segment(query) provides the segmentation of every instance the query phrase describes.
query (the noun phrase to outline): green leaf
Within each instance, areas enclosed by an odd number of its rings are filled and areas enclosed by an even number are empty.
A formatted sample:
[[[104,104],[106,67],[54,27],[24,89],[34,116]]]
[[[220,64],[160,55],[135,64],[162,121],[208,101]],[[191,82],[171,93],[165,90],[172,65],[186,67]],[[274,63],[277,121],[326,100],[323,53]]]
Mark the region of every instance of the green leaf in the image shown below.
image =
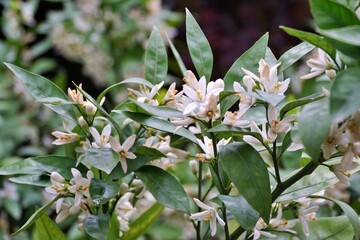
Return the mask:
[[[290,35],[298,38],[303,41],[305,41],[313,45],[322,49],[326,52],[334,59],[336,58],[336,49],[323,37],[317,34],[298,30],[291,28],[283,26],[280,26],[280,28]]]
[[[360,107],[360,93],[359,95],[360,83],[359,75],[360,73],[360,68],[354,68],[352,69],[348,69],[344,71],[337,75],[334,81],[333,85],[331,89],[330,100],[330,111],[332,118],[336,123],[342,121],[354,112]]]
[[[65,100],[63,101],[68,101],[67,95],[57,86],[49,80],[43,77],[25,70],[9,63],[4,63],[15,75],[24,85],[27,90],[36,100],[41,102],[44,99],[53,98],[57,98]],[[76,123],[77,123],[77,118],[75,114],[74,106],[66,104],[67,105],[56,105],[45,103],[43,104],[48,107],[60,115]]]
[[[149,227],[154,223],[156,219],[162,212],[164,208],[162,205],[156,202],[153,206],[152,206],[138,218],[133,222],[130,224],[130,228],[129,231],[125,232],[124,233],[122,237],[123,240],[130,240],[137,239],[144,234]]]
[[[219,197],[223,202],[226,206],[227,208],[230,212],[244,229],[248,230],[252,230],[255,226],[260,216],[258,212],[253,209],[251,205],[247,202],[245,198],[240,195],[238,196],[219,195]]]
[[[279,59],[278,62],[281,62],[281,64],[279,68],[278,69],[278,73],[280,73],[296,62],[302,57],[312,50],[314,49],[314,45],[311,44],[307,42],[303,42],[285,52]]]
[[[353,25],[360,25],[360,21],[356,15],[354,11],[351,10],[345,6],[336,2],[329,0],[310,0],[310,9],[314,18],[316,25],[321,29],[328,29],[339,28],[348,26]]]
[[[133,110],[134,112],[139,112],[144,113],[148,115],[151,115],[159,117],[167,118],[171,117],[172,118],[184,118],[184,116],[182,112],[178,110],[172,108],[161,106],[155,106],[144,103],[139,102],[134,100],[129,100],[131,101],[128,105],[128,107],[130,105],[134,106],[134,105],[138,106],[138,108]],[[132,109],[129,107],[127,108]],[[138,109],[139,108],[140,108],[140,110]]]
[[[44,171],[37,166],[35,162],[30,159],[23,159],[25,160],[20,160],[14,163],[4,166],[0,168],[0,175],[6,175],[25,174],[31,173],[34,174],[40,174],[44,172]]]
[[[360,239],[360,222],[359,217],[356,211],[346,203],[339,200],[323,196],[314,196],[314,198],[322,198],[333,202],[337,204],[342,210],[345,214],[349,220],[351,224],[355,234],[354,239]]]
[[[329,101],[326,97],[324,99],[314,102],[305,105],[299,117],[299,131],[300,137],[310,157],[315,161],[317,161],[321,151],[321,146],[329,130],[331,122],[329,111]]]
[[[10,199],[5,196],[6,197],[2,197],[2,205],[7,213],[13,218],[16,220],[20,220],[22,216],[22,207],[20,202],[19,201],[15,201],[12,199]]]
[[[191,132],[184,128],[179,128],[168,121],[154,117],[145,114],[132,112],[123,111],[122,113],[129,118],[143,125],[154,128],[159,130],[178,135],[184,137],[193,142],[197,144],[198,144],[197,139]]]
[[[136,149],[135,156],[136,154],[136,159],[126,159],[127,163],[128,169],[126,173],[125,174],[123,170],[120,163],[116,166],[109,176],[108,179],[119,179],[136,170],[143,166],[147,163],[153,160],[159,159],[159,155],[154,152],[156,151],[151,151],[149,155],[147,154],[142,154],[138,153],[137,149],[142,149],[138,152],[142,152],[143,149],[142,146],[137,146]]]
[[[97,102],[100,102],[105,95],[109,92],[116,87],[117,87],[123,84],[140,84],[150,87],[148,88],[153,88],[154,86],[153,84],[146,80],[145,79],[136,77],[137,78],[130,78],[123,80],[120,82],[114,84],[110,86],[101,92],[97,98]]]
[[[107,235],[105,239],[108,240],[117,240],[119,239],[120,225],[120,224],[117,218],[117,214],[116,211],[113,211],[113,213],[110,219],[109,226],[109,230]]]
[[[27,175],[23,176],[13,177],[9,178],[9,181],[19,184],[23,184],[30,185],[34,186],[47,187],[51,185],[52,184],[48,181],[41,180],[41,175],[34,175],[31,173],[33,175]]]
[[[355,58],[359,58],[360,56],[360,45],[359,41],[360,33],[360,26],[351,26],[347,27],[335,29],[325,30],[319,30],[320,33],[325,36],[328,41],[336,48],[343,53],[347,55]]]
[[[154,27],[151,33],[147,46],[145,54],[145,78],[149,81],[154,84],[158,84],[166,79],[168,65],[168,61],[167,54],[163,39],[158,29]]]
[[[63,156],[51,155],[47,155],[49,156],[40,156],[31,158],[35,163],[38,167],[47,173],[51,174],[53,172],[57,172],[65,178],[69,179],[73,177],[70,169],[76,165],[76,160]],[[33,174],[32,171],[31,174]]]
[[[210,45],[203,32],[193,16],[187,8],[186,10],[186,41],[189,49],[190,55],[195,67],[199,77],[205,76],[208,82],[211,78],[211,76],[213,65],[213,56]]]
[[[306,104],[317,101],[325,97],[324,96],[324,95],[320,93],[317,93],[310,95],[287,103],[281,108],[280,113],[280,119],[282,119],[287,113],[293,109]]]
[[[318,166],[312,174],[304,176],[304,177],[284,191],[276,200],[277,202],[281,202],[294,200],[303,197],[305,197],[318,192],[327,188],[331,186],[339,181],[333,172],[329,171],[328,167],[322,166]],[[293,173],[289,174],[289,178],[290,177],[295,174],[298,170]]]
[[[40,239],[48,239],[65,240],[67,239],[65,235],[61,230],[58,225],[45,214],[42,214],[35,222],[35,228],[38,234]]]
[[[240,82],[245,74],[244,73],[241,68],[243,68],[256,73],[258,69],[258,65],[260,60],[265,58],[266,51],[268,42],[268,33],[266,33],[249,49],[240,56],[229,69],[224,78],[225,90],[233,90],[233,82]]]
[[[120,161],[119,157],[112,149],[108,148],[90,148],[85,152],[85,156],[81,161],[82,163],[86,165],[90,165],[109,174],[110,174],[119,162]]]
[[[44,214],[46,214],[46,212],[50,206],[51,207],[60,197],[61,196],[57,196],[57,197],[53,199],[53,200],[35,211],[35,212],[26,222],[23,226],[14,233],[12,235],[18,234],[19,233],[25,230],[29,227],[38,219]]]
[[[256,132],[253,132],[245,131],[241,128],[223,124],[220,124],[207,130],[207,132],[212,132],[216,133],[225,132],[230,132],[235,135],[240,136],[249,135],[254,137],[261,141],[263,140],[261,134]]]
[[[231,180],[238,189],[241,194],[254,209],[259,212],[261,217],[267,222],[269,221],[271,206],[271,196],[269,176],[266,165],[257,151],[248,144],[236,142],[238,143],[232,143],[227,145],[220,150],[219,160]]]
[[[223,116],[235,103],[239,101],[239,96],[233,95],[228,95],[221,100],[220,104],[221,116]]]
[[[120,184],[117,182],[106,182],[99,179],[93,178],[92,177],[89,190],[90,194],[92,200],[95,205],[102,205],[106,203],[111,199],[116,197],[120,189]]]
[[[185,212],[190,214],[190,207],[189,200],[181,184],[177,180],[174,176],[158,167],[152,166],[143,166],[134,173],[142,180],[146,187],[158,202],[167,207]]]
[[[170,39],[166,34],[166,38],[169,44],[171,50],[174,56],[177,63],[182,74],[182,76],[186,76],[186,73],[187,69],[184,63],[181,58],[180,54],[179,53]]]
[[[165,157],[167,156],[158,150],[157,149],[144,146],[137,146],[135,150],[135,154],[141,154],[146,156],[150,156],[155,159]]]
[[[109,215],[104,214],[101,214],[97,215],[91,215],[85,219],[84,224],[84,229],[87,234],[96,239],[106,239],[106,237],[109,231]]]

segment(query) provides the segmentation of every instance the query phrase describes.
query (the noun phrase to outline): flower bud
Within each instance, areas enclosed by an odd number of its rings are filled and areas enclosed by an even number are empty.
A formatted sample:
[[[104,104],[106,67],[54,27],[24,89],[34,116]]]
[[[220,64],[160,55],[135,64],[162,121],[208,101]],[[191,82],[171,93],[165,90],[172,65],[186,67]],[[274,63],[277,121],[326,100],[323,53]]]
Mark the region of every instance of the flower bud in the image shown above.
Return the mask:
[[[189,162],[189,166],[191,170],[191,172],[195,175],[197,175],[198,171],[198,164],[196,160],[190,160]]]
[[[96,106],[92,103],[88,101],[87,100],[84,104],[84,106],[86,114],[87,114],[90,116],[96,115],[95,114],[97,110]]]
[[[83,127],[87,126],[87,122],[85,120],[83,116],[82,116],[80,117],[79,117],[78,121],[79,125]]]
[[[128,184],[124,183],[121,183],[120,188],[120,194],[122,195],[127,192],[129,187]]]
[[[51,177],[55,182],[62,183],[66,180],[60,175],[60,174],[56,172],[52,172],[51,175]]]

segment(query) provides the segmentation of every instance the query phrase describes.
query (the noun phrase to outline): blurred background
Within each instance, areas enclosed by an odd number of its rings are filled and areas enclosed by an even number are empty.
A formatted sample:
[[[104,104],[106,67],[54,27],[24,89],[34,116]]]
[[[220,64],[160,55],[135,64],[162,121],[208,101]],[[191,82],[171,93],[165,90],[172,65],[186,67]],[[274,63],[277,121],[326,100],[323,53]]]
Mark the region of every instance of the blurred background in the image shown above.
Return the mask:
[[[180,53],[188,69],[194,69],[186,46],[184,17],[185,7],[190,10],[207,36],[214,54],[214,62],[213,79],[223,77],[234,61],[267,31],[270,35],[269,46],[277,57],[300,41],[279,30],[279,24],[311,32],[313,28],[307,0],[279,0],[275,1],[259,0],[105,0],[0,0],[0,63],[0,167],[28,157],[50,154],[60,150],[53,148],[51,132],[62,127],[61,119],[37,102],[25,92],[23,86],[16,81],[2,62],[8,62],[49,78],[66,92],[68,86],[73,87],[72,82],[83,83],[83,89],[95,97],[106,87],[129,77],[143,77],[143,58],[147,40],[154,25],[169,36]],[[9,234],[19,227],[33,213],[34,205],[40,205],[43,200],[42,188],[22,184],[16,185],[4,177],[0,177],[0,239],[9,239]],[[170,53],[170,74],[178,78],[182,77]],[[32,238],[25,233],[15,238],[20,239]]]

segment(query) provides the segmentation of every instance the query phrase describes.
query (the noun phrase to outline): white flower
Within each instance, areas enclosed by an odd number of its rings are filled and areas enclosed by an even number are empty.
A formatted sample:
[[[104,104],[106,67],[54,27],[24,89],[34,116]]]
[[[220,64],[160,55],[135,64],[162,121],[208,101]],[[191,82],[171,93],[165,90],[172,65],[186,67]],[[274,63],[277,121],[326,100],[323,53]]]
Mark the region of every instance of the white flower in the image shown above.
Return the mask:
[[[300,203],[300,206],[297,213],[299,221],[303,231],[306,236],[309,236],[309,230],[308,221],[311,220],[315,220],[316,218],[316,212],[319,208],[319,206],[310,206],[310,203],[313,202],[312,199],[303,197],[305,198],[303,198],[297,199],[296,202]]]
[[[206,121],[215,120],[219,118],[220,116],[220,104],[218,104],[218,97],[214,95],[211,95],[206,103],[200,105],[199,110],[195,115],[198,119],[201,119]]]
[[[268,226],[267,225],[262,218],[259,218],[258,222],[256,224],[254,229],[253,230],[253,239],[256,240],[260,238],[261,236],[262,235],[268,238],[276,238],[277,236],[273,234],[272,234],[269,232],[261,230],[264,229]]]
[[[89,190],[91,177],[92,179],[94,174],[90,171],[87,172],[87,178],[83,178],[80,172],[80,171],[75,168],[71,168],[71,170],[73,177],[70,181],[71,186],[68,187],[69,192],[73,193],[75,195],[74,206],[80,206],[81,203],[84,196],[87,198],[90,198]]]
[[[111,146],[113,150],[119,154],[121,166],[125,174],[127,171],[127,166],[126,159],[135,159],[136,157],[137,156],[133,153],[128,151],[133,145],[136,139],[136,134],[132,135],[125,140],[122,145],[117,141],[114,138],[110,137],[109,141]]]
[[[78,213],[81,209],[81,207],[79,206],[73,206],[68,199],[64,200],[65,201],[60,201],[64,199],[59,199],[58,201],[59,203],[59,200],[61,204],[58,210],[57,211],[58,214],[55,220],[56,223],[60,223],[64,221],[67,217],[73,214],[74,214]]]
[[[62,145],[70,143],[77,141],[79,137],[77,133],[74,133],[69,130],[66,125],[64,121],[63,124],[63,126],[66,131],[67,132],[55,131],[51,134],[57,138],[56,140],[52,142],[52,144],[57,145]]]
[[[204,142],[198,139],[197,140],[199,145],[204,152],[205,153],[199,153],[195,155],[195,158],[202,162],[206,161],[210,161],[217,156],[214,156],[214,148],[212,139],[211,139],[206,136],[204,136]],[[223,139],[218,142],[216,148],[218,152],[220,147],[220,146],[224,146],[230,142],[231,138],[227,139],[228,140]]]
[[[223,124],[229,125],[237,127],[248,127],[251,123],[251,121],[243,119],[242,120],[243,115],[239,112],[236,111],[234,112],[227,111],[224,115]]]
[[[193,198],[194,202],[201,208],[206,210],[198,213],[192,214],[191,213],[190,219],[198,221],[210,222],[211,236],[213,236],[216,234],[217,228],[217,220],[221,226],[225,226],[225,222],[221,219],[217,212],[217,210],[213,207],[207,205],[202,202],[198,199],[197,198]]]
[[[171,84],[168,89],[163,100],[164,101],[166,106],[171,107],[175,107],[176,105],[177,100],[182,96],[183,92],[183,91],[178,92],[178,90],[176,90],[176,84],[175,82]]]
[[[120,231],[124,232],[129,230],[129,220],[131,216],[136,210],[136,208],[134,208],[130,202],[130,197],[132,197],[132,193],[128,192],[127,192],[120,198],[116,204],[115,209],[115,210],[117,214],[117,218],[120,224]]]
[[[75,89],[76,90],[70,90],[72,89],[68,88],[68,95],[71,100],[75,103],[78,104],[83,104],[84,101],[83,96],[79,90]],[[79,88],[82,89],[82,84],[79,84]]]
[[[156,85],[149,91],[149,88],[146,86],[141,84],[140,87],[140,91],[128,88],[129,94],[135,96],[138,102],[149,103],[147,104],[154,105],[158,105],[158,101],[154,99],[153,99],[158,92],[160,90],[164,83],[164,81]]]
[[[45,191],[51,194],[55,194],[55,195],[67,193],[68,191],[67,186],[68,188],[68,184],[65,180],[60,174],[56,172],[52,172],[51,175],[50,179],[52,184],[50,187],[45,188]]]
[[[90,127],[89,130],[95,141],[95,142],[91,143],[94,148],[108,148],[110,147],[109,140],[111,132],[111,125],[109,124],[103,128],[101,135],[99,133],[94,127]]]
[[[323,155],[324,159],[329,159],[331,156],[337,145],[337,144],[346,142],[349,140],[345,139],[348,137],[343,133],[343,127],[339,127],[339,124],[337,123],[333,123],[330,127],[329,133],[327,135],[323,144]]]
[[[345,164],[339,163],[341,164],[336,164],[332,166],[332,170],[336,176],[341,182],[347,186],[351,185],[349,183],[348,177],[352,176],[351,175],[351,174],[347,172],[357,167],[358,165],[358,163],[354,162],[352,162],[346,166],[343,165]]]
[[[296,222],[292,220],[293,221],[289,221],[282,217],[282,205],[280,204],[278,204],[278,208],[277,217],[270,220],[269,223],[270,228],[271,228],[277,231],[288,232],[294,234],[296,234],[296,231],[289,229],[296,225]]]
[[[251,131],[252,132],[259,133],[261,136],[263,143],[260,140],[250,135],[245,135],[243,138],[244,141],[249,144],[255,148],[258,147],[263,146],[263,144],[264,143],[266,145],[270,142],[271,142],[267,135],[266,130],[266,122],[264,121],[262,125],[262,130],[259,129],[259,128],[253,120],[250,125]]]
[[[240,99],[239,106],[239,115],[244,115],[250,107],[256,103],[256,98],[253,97],[248,95],[247,93],[249,92],[249,93],[253,92],[253,88],[257,85],[256,84],[253,79],[248,76],[244,76],[243,79],[243,81],[245,85],[247,88],[247,90],[244,89],[240,84],[241,83],[235,82],[233,84],[233,88],[236,93],[237,97],[238,95]]]
[[[290,127],[290,122],[294,120],[296,118],[293,114],[284,118],[281,120],[278,119],[278,112],[277,108],[271,105],[269,105],[268,110],[268,119],[270,126],[270,128],[268,130],[268,138],[273,142],[277,138],[277,134],[280,133],[284,133],[288,131]]]
[[[302,79],[310,79],[320,75],[325,72],[330,78],[337,74],[336,73],[335,70],[332,69],[333,67],[328,55],[327,56],[326,52],[319,48],[318,49],[318,53],[315,57],[310,59],[306,62],[307,64],[311,69],[310,68],[310,73],[299,78]]]

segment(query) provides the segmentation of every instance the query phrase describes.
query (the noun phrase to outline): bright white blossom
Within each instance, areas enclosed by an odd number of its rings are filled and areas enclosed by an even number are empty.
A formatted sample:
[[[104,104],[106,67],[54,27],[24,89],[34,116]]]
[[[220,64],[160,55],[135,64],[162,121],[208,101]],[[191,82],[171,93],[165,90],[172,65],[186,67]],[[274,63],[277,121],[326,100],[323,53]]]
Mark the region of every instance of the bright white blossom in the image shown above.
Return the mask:
[[[223,124],[224,124],[237,127],[248,127],[251,123],[251,121],[245,119],[241,119],[243,118],[243,114],[240,113],[242,112],[236,112],[238,111],[233,112],[227,111],[224,115]]]
[[[73,90],[69,88],[68,89],[68,95],[71,100],[75,103],[78,104],[82,104],[84,103],[84,99],[82,93],[77,89]],[[82,84],[79,84],[79,88],[82,89]]]
[[[267,135],[266,127],[266,123],[265,120],[262,124],[262,130],[258,127],[254,121],[250,123],[251,132],[259,133],[260,134],[262,138],[262,142],[258,139],[250,135],[245,135],[243,138],[244,141],[249,144],[255,148],[258,147],[263,146],[263,142],[265,144],[267,144],[271,142]]]
[[[202,162],[206,161],[210,161],[215,157],[214,154],[214,148],[212,139],[211,139],[206,136],[204,136],[204,141],[197,139],[199,145],[203,151],[203,153],[199,153],[195,155],[195,158]],[[224,146],[230,142],[231,138],[227,139],[228,140],[223,139],[218,142],[216,148],[218,152],[220,147],[220,146]]]
[[[191,213],[190,219],[198,221],[210,222],[211,236],[213,236],[216,234],[217,228],[217,223],[218,221],[221,226],[225,226],[225,222],[221,219],[215,208],[207,205],[202,202],[198,199],[197,198],[193,198],[193,199],[198,206],[202,209],[204,209],[206,210],[198,213],[192,214]]]
[[[132,193],[128,192],[121,196],[121,197],[116,204],[115,209],[116,215],[117,213],[117,218],[120,224],[120,231],[123,232],[128,231],[129,229],[129,221],[131,216],[136,210],[130,202],[130,198],[132,197]]]
[[[119,154],[120,160],[121,165],[124,172],[126,173],[127,171],[127,166],[126,159],[135,159],[136,157],[137,156],[133,153],[128,151],[133,145],[134,144],[136,139],[136,135],[132,135],[126,139],[123,143],[122,145],[117,141],[114,138],[110,137],[109,141],[112,149]]]
[[[158,84],[157,84],[151,88],[151,92],[149,89],[150,88],[146,86],[141,84],[140,86],[140,90],[139,91],[132,89],[128,88],[129,94],[131,96],[135,96],[138,102],[147,103],[151,105],[158,105],[158,101],[155,99],[153,99],[158,92],[160,90],[164,83],[164,81]]]
[[[327,76],[331,78],[335,76],[336,74],[335,70],[333,69],[333,65],[330,60],[330,58],[326,53],[326,52],[319,48],[318,49],[318,53],[315,57],[310,59],[306,61],[307,65],[312,69],[310,69],[310,73],[299,78],[304,79],[310,79],[318,76],[324,73],[325,72]]]
[[[284,133],[288,131],[289,130],[291,121],[295,120],[296,116],[292,114],[286,117],[281,120],[279,120],[278,111],[276,107],[270,104],[268,108],[268,121],[270,125],[270,127],[268,130],[268,137],[271,142],[275,141],[278,133]]]
[[[71,170],[73,177],[70,181],[71,186],[68,187],[69,192],[73,193],[75,196],[74,205],[79,207],[81,203],[83,198],[90,198],[89,190],[90,184],[90,182],[93,177],[93,172],[89,170],[87,173],[87,178],[83,178],[80,172],[80,171],[75,168],[71,168]]]
[[[64,121],[63,126],[66,132],[56,131],[52,132],[52,135],[56,137],[57,138],[56,140],[52,142],[52,144],[57,145],[62,145],[70,143],[77,141],[79,137],[77,133],[74,133],[70,131]]]

